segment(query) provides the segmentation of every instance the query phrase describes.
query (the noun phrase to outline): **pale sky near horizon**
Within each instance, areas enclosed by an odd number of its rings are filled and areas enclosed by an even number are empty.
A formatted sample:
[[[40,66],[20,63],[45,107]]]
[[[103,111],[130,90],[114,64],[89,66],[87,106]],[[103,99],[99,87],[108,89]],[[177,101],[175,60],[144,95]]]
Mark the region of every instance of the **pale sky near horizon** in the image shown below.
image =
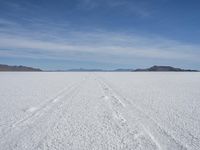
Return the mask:
[[[82,68],[112,69],[119,68],[137,68],[148,67],[154,65],[169,65],[183,68],[200,69],[200,1],[196,0],[102,0],[9,0],[0,0],[0,64],[19,65],[23,65],[42,68],[43,69],[59,69]]]

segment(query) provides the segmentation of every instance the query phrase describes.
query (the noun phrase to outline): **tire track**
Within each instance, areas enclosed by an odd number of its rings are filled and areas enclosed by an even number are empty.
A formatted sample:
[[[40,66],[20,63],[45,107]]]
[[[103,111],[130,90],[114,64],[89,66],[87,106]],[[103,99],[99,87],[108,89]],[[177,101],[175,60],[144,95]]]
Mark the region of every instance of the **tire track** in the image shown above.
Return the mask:
[[[36,149],[100,149],[114,149],[118,150],[123,149],[146,149],[153,150],[158,149],[156,145],[152,141],[150,137],[137,126],[133,129],[130,128],[129,124],[122,114],[118,108],[122,108],[127,107],[118,99],[117,95],[109,96],[108,95],[108,99],[102,96],[103,90],[98,82],[91,76],[87,83],[82,87],[79,93],[73,100],[66,109],[63,109],[63,113],[61,118],[58,121],[51,129],[51,130],[36,147]]]
[[[138,123],[134,124],[134,128],[133,128],[129,125],[129,121],[125,118],[124,117],[125,112],[127,109],[126,105],[120,98],[117,93],[114,93],[113,91],[106,83],[99,79],[97,79],[98,82],[105,96],[104,95],[104,100],[108,103],[110,108],[112,111],[114,120],[116,120],[118,125],[122,128],[123,132],[125,131],[125,132],[122,139],[123,142],[121,143],[127,144],[127,140],[131,146],[130,142],[131,141],[132,141],[131,143],[139,143],[138,146],[135,146],[135,149],[161,149],[160,145],[159,144],[147,131],[140,127],[142,126]]]
[[[67,117],[63,114],[66,112],[62,110],[62,112],[60,109],[59,114],[57,114],[58,119],[53,121],[55,122],[54,123],[49,130],[49,131],[54,129],[58,129],[59,123],[60,125],[60,120],[63,120],[63,118]],[[73,100],[75,96],[79,94],[82,86],[83,84],[83,82],[81,82],[77,88],[76,86],[76,88],[70,96],[64,96],[69,100],[67,104],[68,104],[68,103],[70,104],[72,100]],[[49,138],[48,132],[47,130],[45,137],[44,135],[42,138],[41,137],[38,143],[37,141],[37,145],[36,143],[33,149],[35,149],[33,150],[38,149],[38,150],[42,148],[40,147],[44,142],[46,140]],[[59,108],[61,109],[65,109],[64,107],[66,104],[64,104]],[[85,83],[86,78],[84,81]],[[50,149],[52,148],[47,148]],[[60,130],[59,132],[61,132]]]
[[[25,119],[18,123],[13,127],[8,130],[7,131],[1,138],[7,139],[2,144],[2,141],[0,145],[4,147],[4,149],[13,149],[13,147],[15,147],[14,149],[26,149],[26,146],[30,144],[32,149],[36,146],[39,141],[45,136],[49,129],[50,130],[57,123],[61,116],[60,114],[62,113],[62,109],[68,101],[69,100],[72,99],[75,94],[77,94],[78,90],[79,90],[81,85],[84,81],[74,84],[68,88],[62,90],[56,97],[57,100],[59,97],[59,101],[54,102],[55,98],[51,99],[50,103],[48,103],[30,117]],[[66,97],[67,101],[62,99]]]
[[[44,104],[38,109],[37,106],[35,110],[32,111],[31,109],[33,108],[34,109],[34,107],[32,107],[26,110],[26,111],[33,112],[32,114],[23,119],[16,122],[11,125],[9,125],[13,128],[14,128],[34,118],[34,117],[38,117],[42,115],[43,115],[43,114],[46,110],[51,109],[52,106],[53,108],[54,103],[55,103],[60,99],[63,97],[64,97],[66,91],[71,91],[72,88],[73,90],[74,85],[70,85],[70,86],[65,88],[58,93],[60,94],[58,94],[53,98],[52,98],[47,102]]]
[[[10,128],[3,132],[5,133],[2,134],[6,134],[8,130],[11,130],[9,129],[14,128],[26,121],[30,119],[35,116],[39,116],[37,115],[42,112],[45,108],[50,107],[54,101],[59,99],[63,96],[64,92],[70,89],[71,87],[72,89],[73,84],[68,86],[67,86],[58,92],[58,94],[52,98],[49,99],[46,103],[42,104],[39,108],[35,107],[31,107],[24,110],[25,111],[31,113],[31,114],[25,117],[24,118],[17,121],[12,122],[8,127]],[[7,124],[10,123],[9,121]]]
[[[110,93],[110,95],[115,95],[119,101],[117,102],[122,104],[123,105],[127,104],[127,108],[125,109],[126,108],[121,109],[121,113],[122,112],[127,116],[129,116],[128,119],[130,118],[134,118],[133,121],[136,122],[138,122],[142,128],[156,144],[160,149],[176,149],[178,150],[187,149],[187,147],[178,141],[171,135],[165,130],[154,120],[146,114],[138,107],[132,104],[128,98],[125,98],[123,97],[118,93],[107,83],[102,78],[98,78],[98,82],[99,82],[102,88],[105,92],[105,95],[109,93],[107,91],[111,92]],[[130,116],[130,114],[134,114],[134,117],[132,116]],[[114,102],[113,105],[116,105]],[[122,102],[123,99],[123,104]]]
[[[80,90],[78,94],[76,94],[69,104],[69,106],[66,106],[63,110],[62,116],[52,129],[43,139],[38,145],[35,149],[80,149],[80,142],[81,144],[85,143],[85,147],[81,147],[81,149],[91,149],[90,141],[94,140],[93,142],[98,142],[95,138],[94,134],[98,134],[97,130],[94,130],[94,128],[97,129],[98,124],[96,124],[95,115],[96,117],[96,110],[94,113],[94,108],[93,106],[97,104],[93,99],[94,97],[98,97],[93,93],[99,93],[99,92],[96,88],[94,89],[95,90],[91,89],[97,83],[92,80],[94,79],[90,79],[83,85],[82,85]],[[91,135],[92,132],[90,131],[96,131],[92,134]],[[88,92],[93,91],[92,94]]]
[[[73,86],[74,85],[69,85],[71,86],[68,86],[63,89],[53,98],[52,98],[44,104],[39,108],[32,112],[31,114],[24,118],[15,122],[10,125],[9,126],[6,130],[2,131],[4,132],[0,134],[4,135],[9,133],[7,132],[11,132],[11,130],[13,130],[17,127],[30,120],[34,118],[34,117],[38,117],[42,115],[45,111],[46,110],[51,108],[52,106],[53,108],[53,103],[57,98],[57,100],[61,98],[63,95],[64,97],[64,92],[71,89]],[[0,138],[1,139],[3,136],[0,137]],[[27,111],[29,111],[28,108]]]

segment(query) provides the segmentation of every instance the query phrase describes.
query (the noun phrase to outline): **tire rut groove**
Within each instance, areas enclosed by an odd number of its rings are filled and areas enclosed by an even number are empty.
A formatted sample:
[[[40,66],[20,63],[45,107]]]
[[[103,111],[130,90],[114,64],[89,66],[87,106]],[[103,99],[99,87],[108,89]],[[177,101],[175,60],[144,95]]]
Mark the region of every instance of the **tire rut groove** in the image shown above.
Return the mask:
[[[153,119],[152,118],[142,111],[142,109],[135,105],[131,103],[130,104],[131,98],[123,97],[119,92],[112,88],[112,86],[107,83],[104,79],[99,77],[100,82],[103,82],[101,83],[107,87],[104,89],[109,89],[115,94],[128,104],[128,105],[133,107],[135,109],[134,110],[128,109],[132,111],[129,112],[136,113],[138,117],[139,116],[140,119],[138,121],[141,125],[142,127],[151,138],[156,144],[157,142],[157,146],[161,148],[159,149],[171,149],[171,147],[167,147],[170,145],[177,149],[178,150],[184,150],[189,149],[187,146],[178,141],[164,129]],[[160,138],[161,136],[161,140],[156,138],[154,135],[154,134],[159,135]],[[148,126],[143,125],[145,124],[148,124]],[[153,133],[150,132],[154,131],[153,132]],[[168,144],[165,143],[167,142]]]

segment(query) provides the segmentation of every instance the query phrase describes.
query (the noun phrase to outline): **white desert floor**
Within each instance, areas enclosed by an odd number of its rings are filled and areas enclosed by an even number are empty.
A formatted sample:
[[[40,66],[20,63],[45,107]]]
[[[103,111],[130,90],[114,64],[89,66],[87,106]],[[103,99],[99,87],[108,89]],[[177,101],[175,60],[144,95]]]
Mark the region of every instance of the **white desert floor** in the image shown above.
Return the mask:
[[[13,73],[5,72],[0,74],[0,150],[97,150],[126,150],[130,149],[143,150],[177,150],[181,149],[196,150],[200,150],[200,73],[126,73],[52,73]]]

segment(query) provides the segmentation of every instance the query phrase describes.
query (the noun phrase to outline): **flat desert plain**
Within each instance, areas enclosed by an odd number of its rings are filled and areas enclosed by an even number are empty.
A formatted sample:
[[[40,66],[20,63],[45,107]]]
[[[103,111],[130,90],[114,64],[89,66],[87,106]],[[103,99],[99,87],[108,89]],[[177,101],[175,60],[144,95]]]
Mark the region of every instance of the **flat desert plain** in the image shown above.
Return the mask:
[[[182,72],[134,72],[121,73],[101,72],[97,73],[93,72],[40,72],[36,73],[18,72],[2,72],[0,75],[0,149],[3,150],[180,150],[184,149],[193,150],[200,150],[200,73]]]

